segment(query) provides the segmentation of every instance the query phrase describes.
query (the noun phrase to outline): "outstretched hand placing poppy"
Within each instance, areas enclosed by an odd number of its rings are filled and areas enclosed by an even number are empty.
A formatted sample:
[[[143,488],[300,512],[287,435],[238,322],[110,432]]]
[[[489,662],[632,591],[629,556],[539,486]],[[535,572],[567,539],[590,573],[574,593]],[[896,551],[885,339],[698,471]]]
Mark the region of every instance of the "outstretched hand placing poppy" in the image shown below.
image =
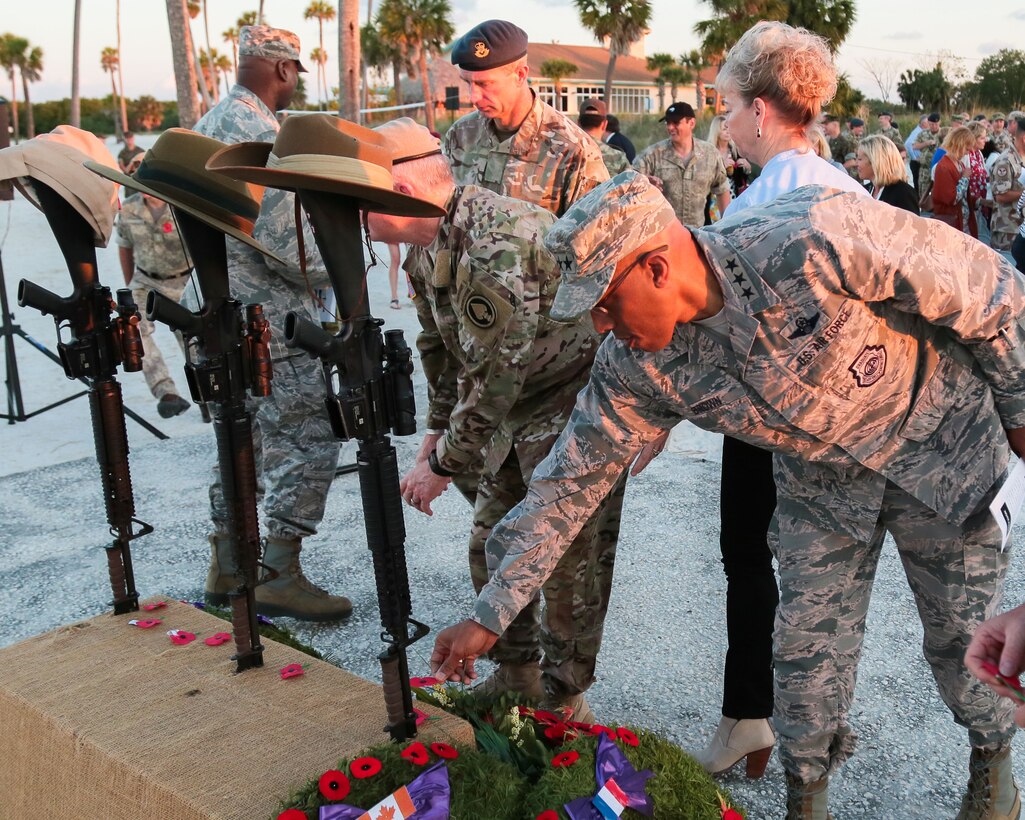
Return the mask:
[[[966,652],[965,665],[978,678],[1003,696],[1015,698],[1019,703],[1015,716],[1015,723],[1025,728],[1025,705],[1021,702],[1025,698],[1016,677],[1025,670],[1025,604],[1008,612],[990,619],[979,626]]]
[[[499,636],[472,620],[465,620],[438,633],[430,660],[432,675],[442,681],[470,683],[477,677],[474,667],[475,660],[492,648]]]

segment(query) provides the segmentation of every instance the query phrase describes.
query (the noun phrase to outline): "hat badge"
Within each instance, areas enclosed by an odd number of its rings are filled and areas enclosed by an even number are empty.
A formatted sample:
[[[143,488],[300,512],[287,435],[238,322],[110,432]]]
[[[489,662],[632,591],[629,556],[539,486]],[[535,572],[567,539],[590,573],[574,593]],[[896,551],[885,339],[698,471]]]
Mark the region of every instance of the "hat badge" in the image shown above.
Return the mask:
[[[490,54],[490,50],[486,44],[482,41],[477,41],[474,45],[474,56],[479,59],[485,58]]]

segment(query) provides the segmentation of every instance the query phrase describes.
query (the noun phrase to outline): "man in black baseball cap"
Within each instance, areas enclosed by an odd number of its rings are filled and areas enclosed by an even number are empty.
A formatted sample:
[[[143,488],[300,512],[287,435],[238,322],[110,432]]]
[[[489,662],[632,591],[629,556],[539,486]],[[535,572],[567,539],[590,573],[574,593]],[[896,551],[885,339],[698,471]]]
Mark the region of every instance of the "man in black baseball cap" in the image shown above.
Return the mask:
[[[659,189],[670,203],[681,223],[699,227],[705,224],[706,203],[710,195],[714,197],[721,214],[730,202],[729,182],[722,159],[717,149],[709,143],[694,137],[696,118],[694,109],[687,102],[674,102],[666,110],[659,122],[665,122],[668,139],[651,145],[636,157],[632,166],[648,177],[649,181]]]
[[[444,148],[458,185],[474,184],[513,198],[537,204],[560,216],[577,198],[608,177],[599,149],[591,138],[561,112],[541,99],[528,85],[527,33],[506,20],[487,20],[473,28],[455,42],[451,57],[469,91],[469,100],[477,110],[457,121],[446,134]]]

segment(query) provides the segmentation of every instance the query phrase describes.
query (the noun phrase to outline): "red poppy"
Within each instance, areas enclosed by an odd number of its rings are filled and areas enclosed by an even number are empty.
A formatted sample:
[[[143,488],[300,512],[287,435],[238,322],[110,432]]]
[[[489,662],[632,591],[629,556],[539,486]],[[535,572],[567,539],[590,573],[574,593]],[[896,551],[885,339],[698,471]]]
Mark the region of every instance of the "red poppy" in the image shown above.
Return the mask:
[[[358,779],[363,779],[371,777],[379,773],[382,768],[382,764],[380,760],[374,757],[361,757],[353,760],[350,765],[350,772],[352,776]]]
[[[722,816],[722,820],[743,820],[742,815],[733,808],[728,808],[723,811]]]
[[[209,646],[218,646],[232,639],[231,633],[219,632],[205,639],[204,643]]]
[[[162,620],[158,618],[151,618],[149,619],[134,619],[129,621],[129,624],[137,627],[141,629],[148,629],[156,626],[162,623]]]
[[[611,740],[617,740],[617,735],[615,731],[609,727],[603,725],[595,724],[590,727],[590,733],[595,736],[605,733]]]
[[[439,684],[440,682],[436,677],[410,677],[410,685],[413,687],[424,688],[433,686]]]
[[[983,661],[981,664],[982,669],[996,678],[1000,682],[1016,692],[1021,700],[1025,692],[1022,687],[1019,677],[1010,677],[1002,675],[996,665],[988,661]]]
[[[296,663],[292,663],[287,665],[280,670],[280,675],[282,679],[287,679],[300,676],[304,674],[304,670],[301,664]]]
[[[147,611],[151,611],[162,608],[166,607],[166,602],[161,601],[159,602],[151,603],[143,605],[143,610]]]
[[[289,809],[277,815],[277,820],[308,820],[308,819],[305,813],[296,809]]]
[[[579,731],[589,733],[587,734],[592,734],[593,724],[574,721],[568,721],[567,723],[570,727]]]
[[[456,759],[459,755],[458,751],[453,746],[441,742],[431,743],[430,749],[439,757],[446,759]]]
[[[426,764],[429,760],[429,754],[422,742],[414,742],[401,751],[401,757],[416,765],[421,766]]]
[[[414,708],[413,711],[416,717],[415,725],[418,727],[423,723],[428,720],[428,715],[422,711],[418,709]]]
[[[193,641],[196,637],[194,633],[189,632],[182,630],[171,630],[167,633],[170,638],[171,642],[176,645],[185,645]]]
[[[528,707],[521,705],[517,706],[518,712],[521,717],[527,717],[532,715],[534,710]]]
[[[635,733],[625,727],[619,727],[616,732],[618,739],[630,746],[635,747],[639,745],[639,740]]]
[[[553,810],[546,810],[537,815],[536,820],[559,820],[559,816],[557,812]]]
[[[534,719],[541,723],[552,725],[564,723],[563,718],[550,711],[542,710],[534,710],[533,715]]]
[[[173,229],[173,225],[169,222],[164,222],[162,228],[164,233],[170,233]]]
[[[563,723],[557,723],[546,727],[544,731],[544,736],[549,739],[561,744],[567,741],[567,739],[575,739],[576,733],[567,725]]]
[[[567,767],[572,765],[578,760],[580,756],[578,752],[574,750],[567,751],[557,754],[552,760],[552,767]]]
[[[349,794],[350,788],[350,783],[348,777],[342,772],[338,770],[329,770],[322,774],[318,782],[318,788],[323,797],[328,800],[342,800]]]

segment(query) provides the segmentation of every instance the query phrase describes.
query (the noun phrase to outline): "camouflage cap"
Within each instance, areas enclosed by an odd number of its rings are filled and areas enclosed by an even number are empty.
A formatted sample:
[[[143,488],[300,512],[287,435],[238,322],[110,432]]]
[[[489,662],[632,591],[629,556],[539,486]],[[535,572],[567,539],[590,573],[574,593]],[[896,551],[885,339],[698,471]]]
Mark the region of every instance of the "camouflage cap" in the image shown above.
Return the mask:
[[[263,25],[242,26],[239,35],[238,56],[253,56],[276,60],[286,59],[296,61],[301,72],[307,72],[302,64],[300,55],[301,47],[299,37],[292,32]]]
[[[676,220],[672,206],[645,176],[633,170],[627,170],[603,183],[573,204],[548,232],[545,238],[545,246],[558,262],[562,279],[549,315],[555,320],[572,320],[591,309],[598,303],[610,284],[617,264],[621,259],[659,233]]]
[[[1004,114],[998,112],[993,114],[990,118],[991,121],[998,121],[996,120],[1005,121],[1006,119]]]

